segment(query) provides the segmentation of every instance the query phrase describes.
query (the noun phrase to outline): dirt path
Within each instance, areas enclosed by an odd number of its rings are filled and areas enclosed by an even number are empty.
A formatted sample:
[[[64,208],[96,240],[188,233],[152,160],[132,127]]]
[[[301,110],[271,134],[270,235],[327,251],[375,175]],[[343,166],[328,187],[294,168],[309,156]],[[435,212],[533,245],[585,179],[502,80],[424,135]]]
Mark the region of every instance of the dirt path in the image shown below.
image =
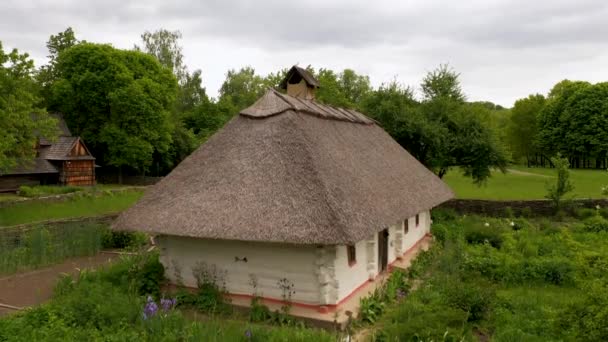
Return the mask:
[[[94,256],[74,258],[68,260],[62,263],[45,268],[18,274],[0,277],[0,316],[16,311],[7,307],[12,306],[22,308],[40,304],[50,299],[52,295],[56,282],[61,274],[68,274],[75,275],[82,269],[91,268],[95,268],[109,263],[120,256],[116,254],[103,253],[103,252]]]
[[[512,169],[507,169],[508,172],[513,174],[525,176],[533,176],[545,178],[554,178],[553,176],[545,175],[534,173]]]

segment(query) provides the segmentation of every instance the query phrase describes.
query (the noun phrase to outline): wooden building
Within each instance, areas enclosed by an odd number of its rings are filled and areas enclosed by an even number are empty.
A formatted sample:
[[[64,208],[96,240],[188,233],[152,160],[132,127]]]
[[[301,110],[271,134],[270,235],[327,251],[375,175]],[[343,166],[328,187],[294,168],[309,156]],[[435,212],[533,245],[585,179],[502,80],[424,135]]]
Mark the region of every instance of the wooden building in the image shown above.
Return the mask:
[[[35,185],[54,184],[78,186],[95,185],[95,160],[81,138],[72,136],[67,126],[61,116],[55,115],[58,120],[59,137],[53,142],[41,137],[36,146],[37,154],[33,161],[20,163],[16,168],[0,176],[0,192],[17,191],[21,185]]]

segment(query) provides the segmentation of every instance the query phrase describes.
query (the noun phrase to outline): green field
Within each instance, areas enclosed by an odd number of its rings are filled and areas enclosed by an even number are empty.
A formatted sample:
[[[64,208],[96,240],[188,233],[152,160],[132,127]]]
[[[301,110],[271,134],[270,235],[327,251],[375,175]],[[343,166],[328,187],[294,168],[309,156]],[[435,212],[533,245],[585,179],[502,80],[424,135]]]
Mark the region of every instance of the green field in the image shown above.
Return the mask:
[[[453,189],[456,194],[457,198],[476,199],[510,200],[523,199],[543,199],[546,193],[546,182],[555,182],[555,170],[540,168],[509,167],[510,172],[505,174],[495,171],[485,185],[479,186],[473,184],[470,178],[465,177],[457,170],[453,170],[444,177],[444,181]],[[599,170],[571,170],[571,179],[574,184],[575,188],[571,195],[575,198],[601,198],[601,187],[608,185],[608,172]]]
[[[111,193],[107,192],[78,195],[62,201],[29,201],[15,204],[0,209],[0,226],[9,226],[28,223],[39,222],[47,220],[86,217],[118,213],[134,204],[142,195],[143,191],[135,190]]]

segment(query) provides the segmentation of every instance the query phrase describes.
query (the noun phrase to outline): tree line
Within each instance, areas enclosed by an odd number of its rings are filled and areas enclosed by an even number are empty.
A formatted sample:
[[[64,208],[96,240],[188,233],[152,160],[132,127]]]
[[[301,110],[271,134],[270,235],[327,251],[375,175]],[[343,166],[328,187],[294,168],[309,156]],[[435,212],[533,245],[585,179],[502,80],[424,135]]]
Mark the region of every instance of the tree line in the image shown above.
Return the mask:
[[[118,173],[164,175],[241,110],[252,104],[270,87],[277,88],[288,69],[282,69],[267,75],[258,75],[252,67],[229,70],[216,98],[209,97],[203,85],[202,70],[191,70],[184,64],[179,31],[160,30],[143,33],[133,49],[125,50],[77,39],[75,32],[70,28],[49,37],[47,44],[49,52],[47,64],[36,69],[27,54],[16,50],[6,53],[0,48],[0,129],[8,134],[0,135],[0,174],[13,167],[21,160],[33,158],[33,147],[38,136],[50,137],[56,124],[46,112],[60,112],[74,135],[82,136],[102,167]],[[404,85],[394,80],[372,88],[369,77],[348,69],[337,71],[307,66],[321,84],[316,100],[331,105],[359,110],[376,120],[393,138],[426,166],[441,177],[451,170],[458,169],[477,183],[483,183],[495,169],[504,171],[510,161],[539,154],[549,156],[566,150],[577,153],[584,144],[572,148],[556,135],[541,136],[542,127],[555,128],[555,122],[563,123],[562,114],[566,108],[577,108],[581,111],[595,103],[580,98],[574,105],[568,99],[583,82],[565,83],[553,90],[548,98],[541,97],[542,116],[536,106],[535,97],[518,101],[512,111],[489,102],[469,102],[462,90],[458,73],[446,65],[441,65],[422,78],[418,88]],[[587,158],[599,155],[602,144],[592,144],[585,150]],[[601,90],[587,90],[600,97]],[[415,96],[415,89],[420,89],[420,96]],[[572,117],[573,110],[569,109],[566,114]],[[528,123],[533,115],[534,125]]]
[[[547,95],[536,94],[517,100],[511,111],[508,127],[510,144],[514,159],[523,161],[530,166],[553,166],[549,157],[559,154],[567,158],[571,168],[607,168],[608,136],[608,83],[602,83],[592,84],[588,82],[564,80],[555,85]]]

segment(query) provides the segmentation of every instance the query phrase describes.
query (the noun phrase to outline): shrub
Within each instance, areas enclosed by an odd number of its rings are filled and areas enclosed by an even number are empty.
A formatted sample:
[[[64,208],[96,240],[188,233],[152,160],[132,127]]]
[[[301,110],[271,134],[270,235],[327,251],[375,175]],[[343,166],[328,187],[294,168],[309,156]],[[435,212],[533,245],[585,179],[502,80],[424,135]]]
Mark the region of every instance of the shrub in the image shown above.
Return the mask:
[[[531,208],[529,207],[524,207],[521,211],[521,213],[520,213],[522,217],[531,218],[533,216],[533,212]]]
[[[496,248],[500,248],[503,242],[501,229],[490,224],[487,226],[484,224],[470,224],[465,227],[464,232],[465,239],[467,243],[474,244],[481,244],[488,243],[492,246]]]
[[[432,220],[434,221],[441,222],[451,221],[456,220],[459,216],[457,212],[453,209],[449,208],[436,208],[431,211]]]
[[[561,318],[558,322],[558,329],[563,330],[568,330],[575,338],[571,340],[586,341],[608,341],[608,330],[605,325],[608,320],[608,283],[605,281],[596,281],[585,284],[585,298],[574,303],[564,309],[562,313]]]
[[[583,220],[597,215],[598,213],[596,209],[586,208],[580,208],[575,211],[575,217]]]
[[[495,296],[495,291],[489,283],[482,284],[462,281],[457,279],[447,279],[445,288],[444,289],[444,296],[449,306],[468,312],[467,321],[474,322],[482,320],[489,311],[494,300]]]
[[[139,232],[116,231],[108,229],[103,235],[102,244],[103,248],[108,249],[115,249],[136,248],[145,245],[147,241],[147,235]]]
[[[608,220],[600,216],[594,216],[589,218],[584,221],[584,228],[586,231],[593,232],[603,232],[608,231]]]

